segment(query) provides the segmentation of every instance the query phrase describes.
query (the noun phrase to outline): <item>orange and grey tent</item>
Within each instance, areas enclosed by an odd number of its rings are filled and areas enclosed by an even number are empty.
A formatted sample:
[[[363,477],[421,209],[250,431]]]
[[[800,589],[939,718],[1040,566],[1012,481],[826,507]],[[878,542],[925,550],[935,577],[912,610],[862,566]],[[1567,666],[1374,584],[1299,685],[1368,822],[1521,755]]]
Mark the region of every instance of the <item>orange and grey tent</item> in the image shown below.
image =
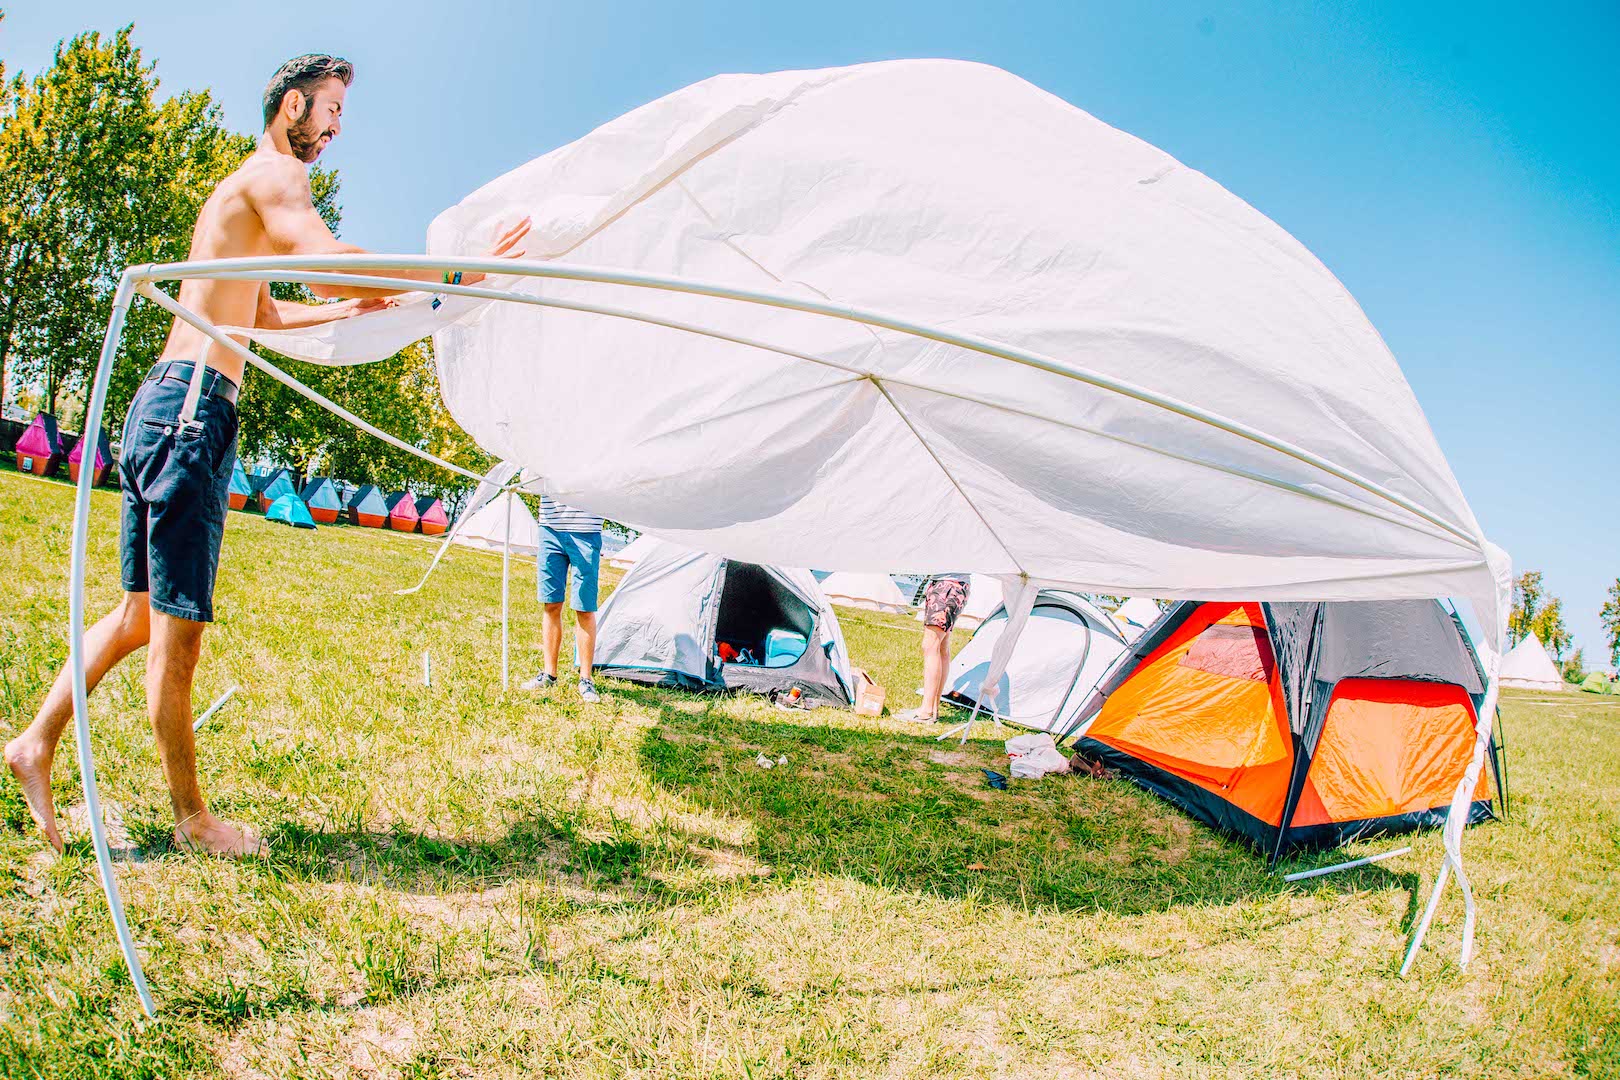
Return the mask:
[[[1174,606],[1140,637],[1081,709],[1078,748],[1199,819],[1246,840],[1275,861],[1291,850],[1334,846],[1365,835],[1440,826],[1473,752],[1477,711],[1483,702],[1486,680],[1460,622],[1435,600],[1323,603],[1184,602]],[[1494,737],[1488,772],[1480,777],[1468,823],[1494,818],[1493,799],[1503,788]]]

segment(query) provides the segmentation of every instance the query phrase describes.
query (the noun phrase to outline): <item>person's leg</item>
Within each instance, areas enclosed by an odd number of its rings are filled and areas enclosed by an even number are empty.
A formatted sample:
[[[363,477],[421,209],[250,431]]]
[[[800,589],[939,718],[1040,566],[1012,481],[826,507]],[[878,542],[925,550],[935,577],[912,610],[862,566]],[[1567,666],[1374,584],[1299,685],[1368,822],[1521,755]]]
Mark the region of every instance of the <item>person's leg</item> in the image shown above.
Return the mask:
[[[258,852],[258,838],[218,819],[208,811],[197,780],[192,722],[192,686],[205,624],[154,610],[151,614],[151,638],[147,661],[146,683],[149,716],[169,790],[176,822],[175,841],[182,846],[220,855],[239,856]]]
[[[557,678],[560,649],[563,634],[562,601],[552,603],[548,602],[543,605],[542,643],[543,647],[543,672],[553,678]]]
[[[600,533],[590,534],[575,534],[569,538],[575,541],[570,551],[573,579],[570,600],[576,616],[575,647],[576,667],[580,678],[588,682],[592,677],[596,631],[596,613],[599,597],[599,574],[602,538]]]
[[[52,846],[61,851],[62,843],[55,819],[50,779],[54,753],[64,730],[73,717],[71,666],[64,664],[31,725],[6,745],[3,756],[22,789],[33,818]],[[87,692],[93,690],[109,670],[135,650],[147,644],[150,623],[147,593],[125,593],[122,602],[84,633]]]
[[[923,691],[922,703],[918,711],[921,716],[938,717],[941,696],[949,662],[949,632],[936,626],[924,626],[922,647],[924,666]]]

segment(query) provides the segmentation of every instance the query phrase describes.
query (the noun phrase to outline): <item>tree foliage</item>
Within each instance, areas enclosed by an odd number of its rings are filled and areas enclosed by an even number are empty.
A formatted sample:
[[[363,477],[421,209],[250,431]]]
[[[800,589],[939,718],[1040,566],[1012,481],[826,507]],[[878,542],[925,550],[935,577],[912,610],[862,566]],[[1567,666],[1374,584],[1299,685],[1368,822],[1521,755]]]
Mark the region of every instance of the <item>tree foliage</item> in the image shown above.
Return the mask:
[[[1514,583],[1513,602],[1509,618],[1509,635],[1516,641],[1533,633],[1560,662],[1573,643],[1573,639],[1564,622],[1561,598],[1550,596],[1543,584],[1543,574],[1539,571],[1527,571],[1519,576]]]
[[[1600,610],[1600,621],[1605,631],[1610,667],[1620,671],[1620,577],[1608,588],[1605,601]]]

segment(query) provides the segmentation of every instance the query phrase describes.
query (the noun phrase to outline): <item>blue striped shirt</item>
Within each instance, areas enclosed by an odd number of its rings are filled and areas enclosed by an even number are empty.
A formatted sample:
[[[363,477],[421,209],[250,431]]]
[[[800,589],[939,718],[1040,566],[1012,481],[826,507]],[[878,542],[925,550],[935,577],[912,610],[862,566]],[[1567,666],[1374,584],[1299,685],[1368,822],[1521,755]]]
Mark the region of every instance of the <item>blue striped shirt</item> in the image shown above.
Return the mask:
[[[602,531],[603,517],[592,515],[557,501],[546,495],[541,495],[541,524],[557,532],[598,533]]]

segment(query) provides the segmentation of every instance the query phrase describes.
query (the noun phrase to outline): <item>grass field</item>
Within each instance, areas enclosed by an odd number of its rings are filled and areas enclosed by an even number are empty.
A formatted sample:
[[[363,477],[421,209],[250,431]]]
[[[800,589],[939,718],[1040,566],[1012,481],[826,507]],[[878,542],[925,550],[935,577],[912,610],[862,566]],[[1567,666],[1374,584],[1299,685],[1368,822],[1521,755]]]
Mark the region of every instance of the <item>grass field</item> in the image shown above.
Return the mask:
[[[119,877],[161,1012],[145,1022],[123,970],[82,826],[58,859],[36,835],[11,777],[0,778],[0,1074],[7,1077],[508,1076],[1620,1076],[1620,709],[1574,693],[1557,702],[1511,693],[1504,705],[1515,816],[1472,830],[1464,844],[1482,918],[1478,956],[1465,974],[1455,966],[1462,901],[1452,889],[1412,977],[1396,976],[1405,937],[1438,861],[1438,835],[1419,836],[1414,853],[1367,869],[1287,886],[1252,855],[1122,782],[1058,777],[992,792],[976,769],[999,761],[993,731],[960,750],[896,721],[827,710],[784,715],[755,700],[710,698],[607,683],[602,704],[588,707],[566,688],[545,699],[499,691],[499,557],[455,552],[421,596],[392,595],[419,575],[433,549],[419,539],[337,527],[299,533],[234,513],[197,690],[199,707],[234,682],[244,689],[199,737],[204,787],[218,812],[264,829],[275,846],[270,859],[233,865],[172,851],[167,799],[146,722],[138,657],[111,676],[92,700],[99,771],[122,853]],[[0,472],[0,739],[23,727],[64,655],[71,490]],[[920,678],[914,622],[850,611],[842,616],[851,652],[905,709]],[[102,611],[116,596],[115,496],[96,497],[90,608]],[[514,582],[517,671],[537,665],[532,564]],[[55,795],[70,817],[82,797],[67,742],[56,763]],[[761,750],[789,761],[767,772],[752,763]],[[433,686],[421,685],[422,651],[432,655]]]

